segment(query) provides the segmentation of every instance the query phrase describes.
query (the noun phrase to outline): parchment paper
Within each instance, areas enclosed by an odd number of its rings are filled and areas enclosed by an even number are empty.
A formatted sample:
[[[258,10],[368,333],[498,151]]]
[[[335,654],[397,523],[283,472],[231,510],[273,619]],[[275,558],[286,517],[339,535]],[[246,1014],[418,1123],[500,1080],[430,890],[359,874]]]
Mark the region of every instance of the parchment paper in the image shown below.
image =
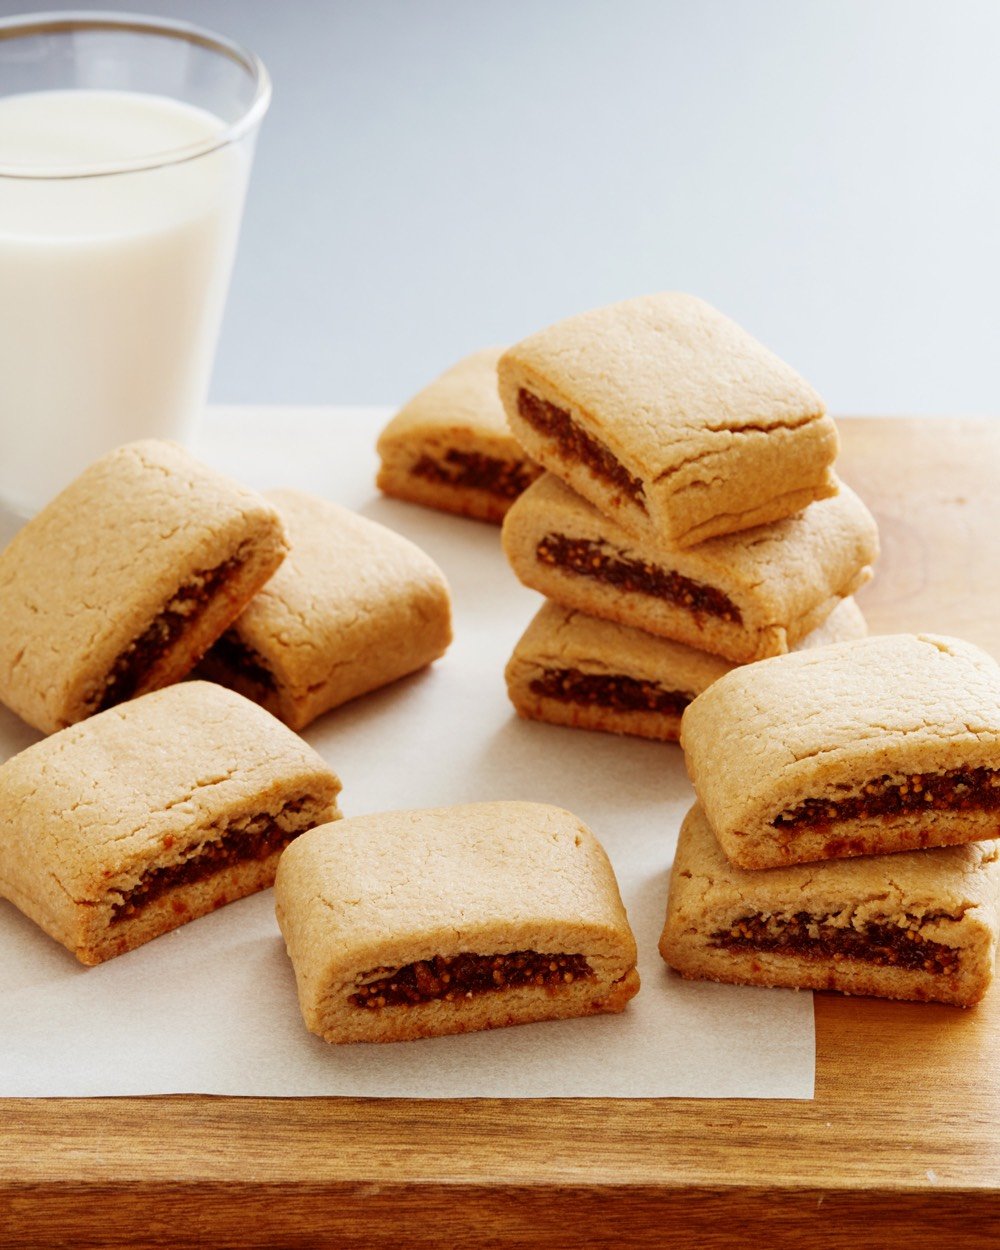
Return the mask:
[[[291,485],[326,495],[409,536],[442,564],[455,596],[456,642],[433,668],[321,718],[304,735],[342,776],[344,815],[492,799],[526,799],[564,805],[592,826],[612,859],[639,947],[642,989],[623,1015],[548,1023],[415,1043],[332,1047],[307,1034],[298,1011],[293,977],[274,918],[272,891],[248,898],[97,968],[85,969],[4,901],[0,907],[0,1096],[137,1095],[188,1092],[239,1095],[340,1095],[421,1097],[662,1096],[812,1098],[814,1076],[812,994],[685,983],[664,967],[657,950],[677,829],[693,797],[678,747],[518,721],[507,700],[502,675],[509,652],[542,600],[518,584],[502,557],[497,528],[380,498],[374,490],[374,440],[386,413],[380,410],[233,410],[211,412],[198,450],[202,457],[256,487]],[[39,736],[0,708],[0,759],[22,749]]]

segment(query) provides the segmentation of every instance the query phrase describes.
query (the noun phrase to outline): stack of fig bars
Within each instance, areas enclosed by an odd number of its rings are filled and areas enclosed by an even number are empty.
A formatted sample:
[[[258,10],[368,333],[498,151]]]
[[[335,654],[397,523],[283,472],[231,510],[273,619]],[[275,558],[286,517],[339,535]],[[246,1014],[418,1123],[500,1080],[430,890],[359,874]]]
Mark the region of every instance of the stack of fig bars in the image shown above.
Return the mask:
[[[684,715],[681,743],[698,799],[680,830],[660,951],[666,962],[686,977],[771,986],[802,987],[969,1006],[981,999],[994,974],[1000,904],[1000,665],[969,642],[939,636],[902,634],[859,639],[775,658],[732,671],[695,700]]]
[[[800,376],[731,321],[692,295],[666,293],[627,301],[565,320],[513,346],[497,365],[501,398],[512,430],[527,452],[547,470],[512,504],[503,526],[504,549],[517,577],[547,598],[516,647],[506,671],[510,699],[523,717],[662,740],[678,739],[683,710],[701,692],[736,666],[829,642],[862,637],[867,627],[851,595],[869,579],[878,546],[876,525],[862,501],[833,474],[838,435],[819,397]]]

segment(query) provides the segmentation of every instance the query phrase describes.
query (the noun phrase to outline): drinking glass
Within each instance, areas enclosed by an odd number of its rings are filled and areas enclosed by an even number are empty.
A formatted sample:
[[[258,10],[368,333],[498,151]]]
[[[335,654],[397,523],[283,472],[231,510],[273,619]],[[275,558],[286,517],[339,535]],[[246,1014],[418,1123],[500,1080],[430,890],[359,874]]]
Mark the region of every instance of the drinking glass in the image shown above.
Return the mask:
[[[226,39],[184,23],[130,15],[65,12],[0,20],[0,504],[29,517],[94,459],[121,443],[149,436],[187,442],[206,397],[258,128],[270,102],[270,78],[258,57]]]

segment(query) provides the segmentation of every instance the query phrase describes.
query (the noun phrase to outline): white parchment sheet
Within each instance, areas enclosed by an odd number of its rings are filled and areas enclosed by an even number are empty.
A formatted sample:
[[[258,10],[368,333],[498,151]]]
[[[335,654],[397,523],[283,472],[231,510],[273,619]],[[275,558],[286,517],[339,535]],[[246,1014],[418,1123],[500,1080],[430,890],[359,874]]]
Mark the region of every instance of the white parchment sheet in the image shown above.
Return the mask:
[[[210,413],[199,452],[204,458],[256,487],[291,485],[329,496],[409,536],[442,564],[454,592],[456,641],[433,668],[321,718],[305,735],[342,777],[344,815],[495,799],[525,799],[566,806],[591,826],[611,857],[637,940],[642,989],[623,1014],[395,1045],[332,1046],[312,1037],[301,1023],[290,966],[274,919],[272,891],[244,900],[99,967],[86,969],[5,902],[0,903],[0,1096],[140,1095],[185,1092],[265,1096],[334,1095],[430,1097],[663,1096],[811,1098],[815,1079],[812,994],[686,983],[667,970],[657,952],[676,834],[692,796],[678,747],[518,721],[507,701],[502,673],[514,644],[542,600],[518,584],[503,559],[497,528],[379,498],[374,489],[374,440],[386,414],[379,410],[228,410]],[[21,749],[39,736],[0,708],[0,759]]]

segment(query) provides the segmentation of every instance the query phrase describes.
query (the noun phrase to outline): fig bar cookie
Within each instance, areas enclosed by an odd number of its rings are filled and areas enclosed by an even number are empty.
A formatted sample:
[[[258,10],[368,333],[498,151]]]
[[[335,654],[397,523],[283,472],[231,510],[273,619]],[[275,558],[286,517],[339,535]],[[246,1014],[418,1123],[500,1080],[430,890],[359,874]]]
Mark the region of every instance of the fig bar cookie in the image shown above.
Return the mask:
[[[282,849],[301,832],[338,817],[339,780],[311,748],[263,710],[238,695],[208,683],[187,682],[133,700],[43,740],[0,766],[0,892],[84,964],[95,964],[132,949],[180,925],[271,884]]]
[[[290,489],[267,495],[283,516],[291,551],[281,568],[207,655],[198,673],[226,684],[258,702],[297,730],[325,711],[419,669],[441,656],[451,641],[450,594],[443,574],[429,556],[403,537],[336,504]]]
[[[181,448],[155,440],[120,447],[91,466],[17,534],[0,556],[0,700],[36,728],[48,733],[184,676],[282,562],[286,547],[280,517],[260,496],[197,462]]]
[[[971,1006],[983,997],[993,977],[1000,912],[1000,843],[993,841],[900,854],[752,872],[731,865],[719,847],[702,809],[697,804],[684,821],[672,870],[666,920],[659,947],[663,959],[684,977],[745,984],[835,990],[847,993]]]
[[[720,313],[689,294],[665,293],[630,300],[567,319],[514,345],[499,362],[500,393],[513,432],[528,453],[631,533],[664,546],[682,547],[793,515],[811,502],[836,494],[837,484],[830,470],[838,450],[837,434],[820,398],[794,371]]]
[[[277,916],[296,975],[300,1004],[307,1028],[330,1042],[408,1040],[544,1020],[620,1011],[639,988],[635,946],[611,866],[593,834],[568,811],[532,803],[498,802],[362,816],[317,829],[291,846],[281,860],[276,885]]]
[[[681,739],[689,772],[708,819],[729,859],[745,868],[765,868],[820,859],[878,854],[1000,836],[1000,667],[990,656],[967,642],[935,636],[895,635],[874,637],[776,658],[727,674],[696,699],[685,712]]]
[[[632,628],[596,618],[547,602],[539,611],[517,645],[506,670],[508,694],[519,716],[561,725],[633,735],[660,740],[678,739],[683,711],[696,696],[732,669],[732,665],[719,657]],[[841,602],[822,625],[797,644],[800,649],[866,635],[866,624],[853,598]]]
[[[526,454],[511,433],[498,394],[496,365],[504,349],[496,348],[482,350],[463,359],[412,398],[385,427],[377,443],[381,464],[376,484],[388,495],[458,514],[499,523],[512,502],[542,471]]]
[[[858,497],[845,486],[835,498],[815,503],[797,516],[736,535],[710,540],[693,550],[672,553],[636,540],[548,473],[516,501],[504,523],[502,542],[515,574],[525,584],[565,606],[651,632],[742,664],[785,652],[820,625],[837,604],[869,580],[879,544],[875,522]]]

